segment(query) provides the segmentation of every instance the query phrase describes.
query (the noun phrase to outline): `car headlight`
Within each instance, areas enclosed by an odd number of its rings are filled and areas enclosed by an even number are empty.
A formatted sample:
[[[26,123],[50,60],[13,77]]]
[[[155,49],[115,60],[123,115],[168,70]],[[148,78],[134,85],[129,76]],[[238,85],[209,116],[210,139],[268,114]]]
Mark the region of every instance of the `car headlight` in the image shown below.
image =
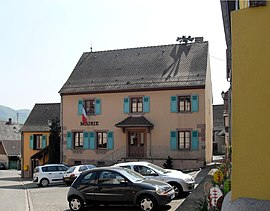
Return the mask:
[[[184,182],[189,183],[195,182],[193,178],[186,178],[185,177]]]
[[[162,188],[158,187],[156,187],[156,193],[159,195],[166,195],[167,194]]]

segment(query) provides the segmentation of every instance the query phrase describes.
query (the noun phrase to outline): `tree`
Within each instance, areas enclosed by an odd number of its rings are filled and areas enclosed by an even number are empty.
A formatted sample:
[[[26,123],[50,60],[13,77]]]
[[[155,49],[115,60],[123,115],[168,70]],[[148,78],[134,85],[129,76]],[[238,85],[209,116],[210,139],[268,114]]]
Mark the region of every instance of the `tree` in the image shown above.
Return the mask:
[[[59,121],[58,118],[52,120],[50,126],[49,144],[48,150],[49,154],[48,163],[60,163],[60,131],[61,133],[60,119]]]

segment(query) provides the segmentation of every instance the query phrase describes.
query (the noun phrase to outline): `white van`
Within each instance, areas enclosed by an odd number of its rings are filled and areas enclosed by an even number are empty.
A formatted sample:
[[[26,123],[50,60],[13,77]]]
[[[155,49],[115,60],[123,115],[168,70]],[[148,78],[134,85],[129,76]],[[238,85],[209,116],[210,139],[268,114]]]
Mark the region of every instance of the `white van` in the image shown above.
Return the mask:
[[[39,166],[35,167],[33,177],[33,182],[40,186],[46,187],[47,186],[51,183],[63,182],[63,176],[65,172],[66,170],[67,172],[68,167],[62,164],[45,164],[47,165]]]

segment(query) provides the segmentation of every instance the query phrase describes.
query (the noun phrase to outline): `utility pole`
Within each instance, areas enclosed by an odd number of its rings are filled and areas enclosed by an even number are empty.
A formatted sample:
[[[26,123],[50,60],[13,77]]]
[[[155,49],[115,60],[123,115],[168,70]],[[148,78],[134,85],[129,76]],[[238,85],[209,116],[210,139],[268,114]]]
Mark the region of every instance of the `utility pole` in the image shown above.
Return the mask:
[[[17,119],[17,123],[18,125],[19,113],[16,113]]]

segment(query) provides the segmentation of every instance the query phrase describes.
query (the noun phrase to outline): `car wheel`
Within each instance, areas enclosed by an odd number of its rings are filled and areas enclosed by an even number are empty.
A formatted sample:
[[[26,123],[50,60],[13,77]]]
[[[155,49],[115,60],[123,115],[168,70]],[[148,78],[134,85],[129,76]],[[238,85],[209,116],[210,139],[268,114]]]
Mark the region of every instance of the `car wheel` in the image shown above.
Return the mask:
[[[45,178],[44,178],[40,181],[40,185],[43,187],[45,187],[49,185],[49,180]]]
[[[83,209],[84,207],[84,203],[82,199],[80,197],[76,196],[72,196],[69,200],[69,204],[70,210],[75,211],[79,211]]]
[[[173,188],[175,192],[175,197],[178,197],[182,195],[183,194],[183,190],[181,185],[177,183],[169,183]]]
[[[157,205],[158,206],[156,201],[152,196],[148,195],[143,195],[145,196],[141,196],[138,201],[138,204],[141,211],[152,211],[157,209]]]

